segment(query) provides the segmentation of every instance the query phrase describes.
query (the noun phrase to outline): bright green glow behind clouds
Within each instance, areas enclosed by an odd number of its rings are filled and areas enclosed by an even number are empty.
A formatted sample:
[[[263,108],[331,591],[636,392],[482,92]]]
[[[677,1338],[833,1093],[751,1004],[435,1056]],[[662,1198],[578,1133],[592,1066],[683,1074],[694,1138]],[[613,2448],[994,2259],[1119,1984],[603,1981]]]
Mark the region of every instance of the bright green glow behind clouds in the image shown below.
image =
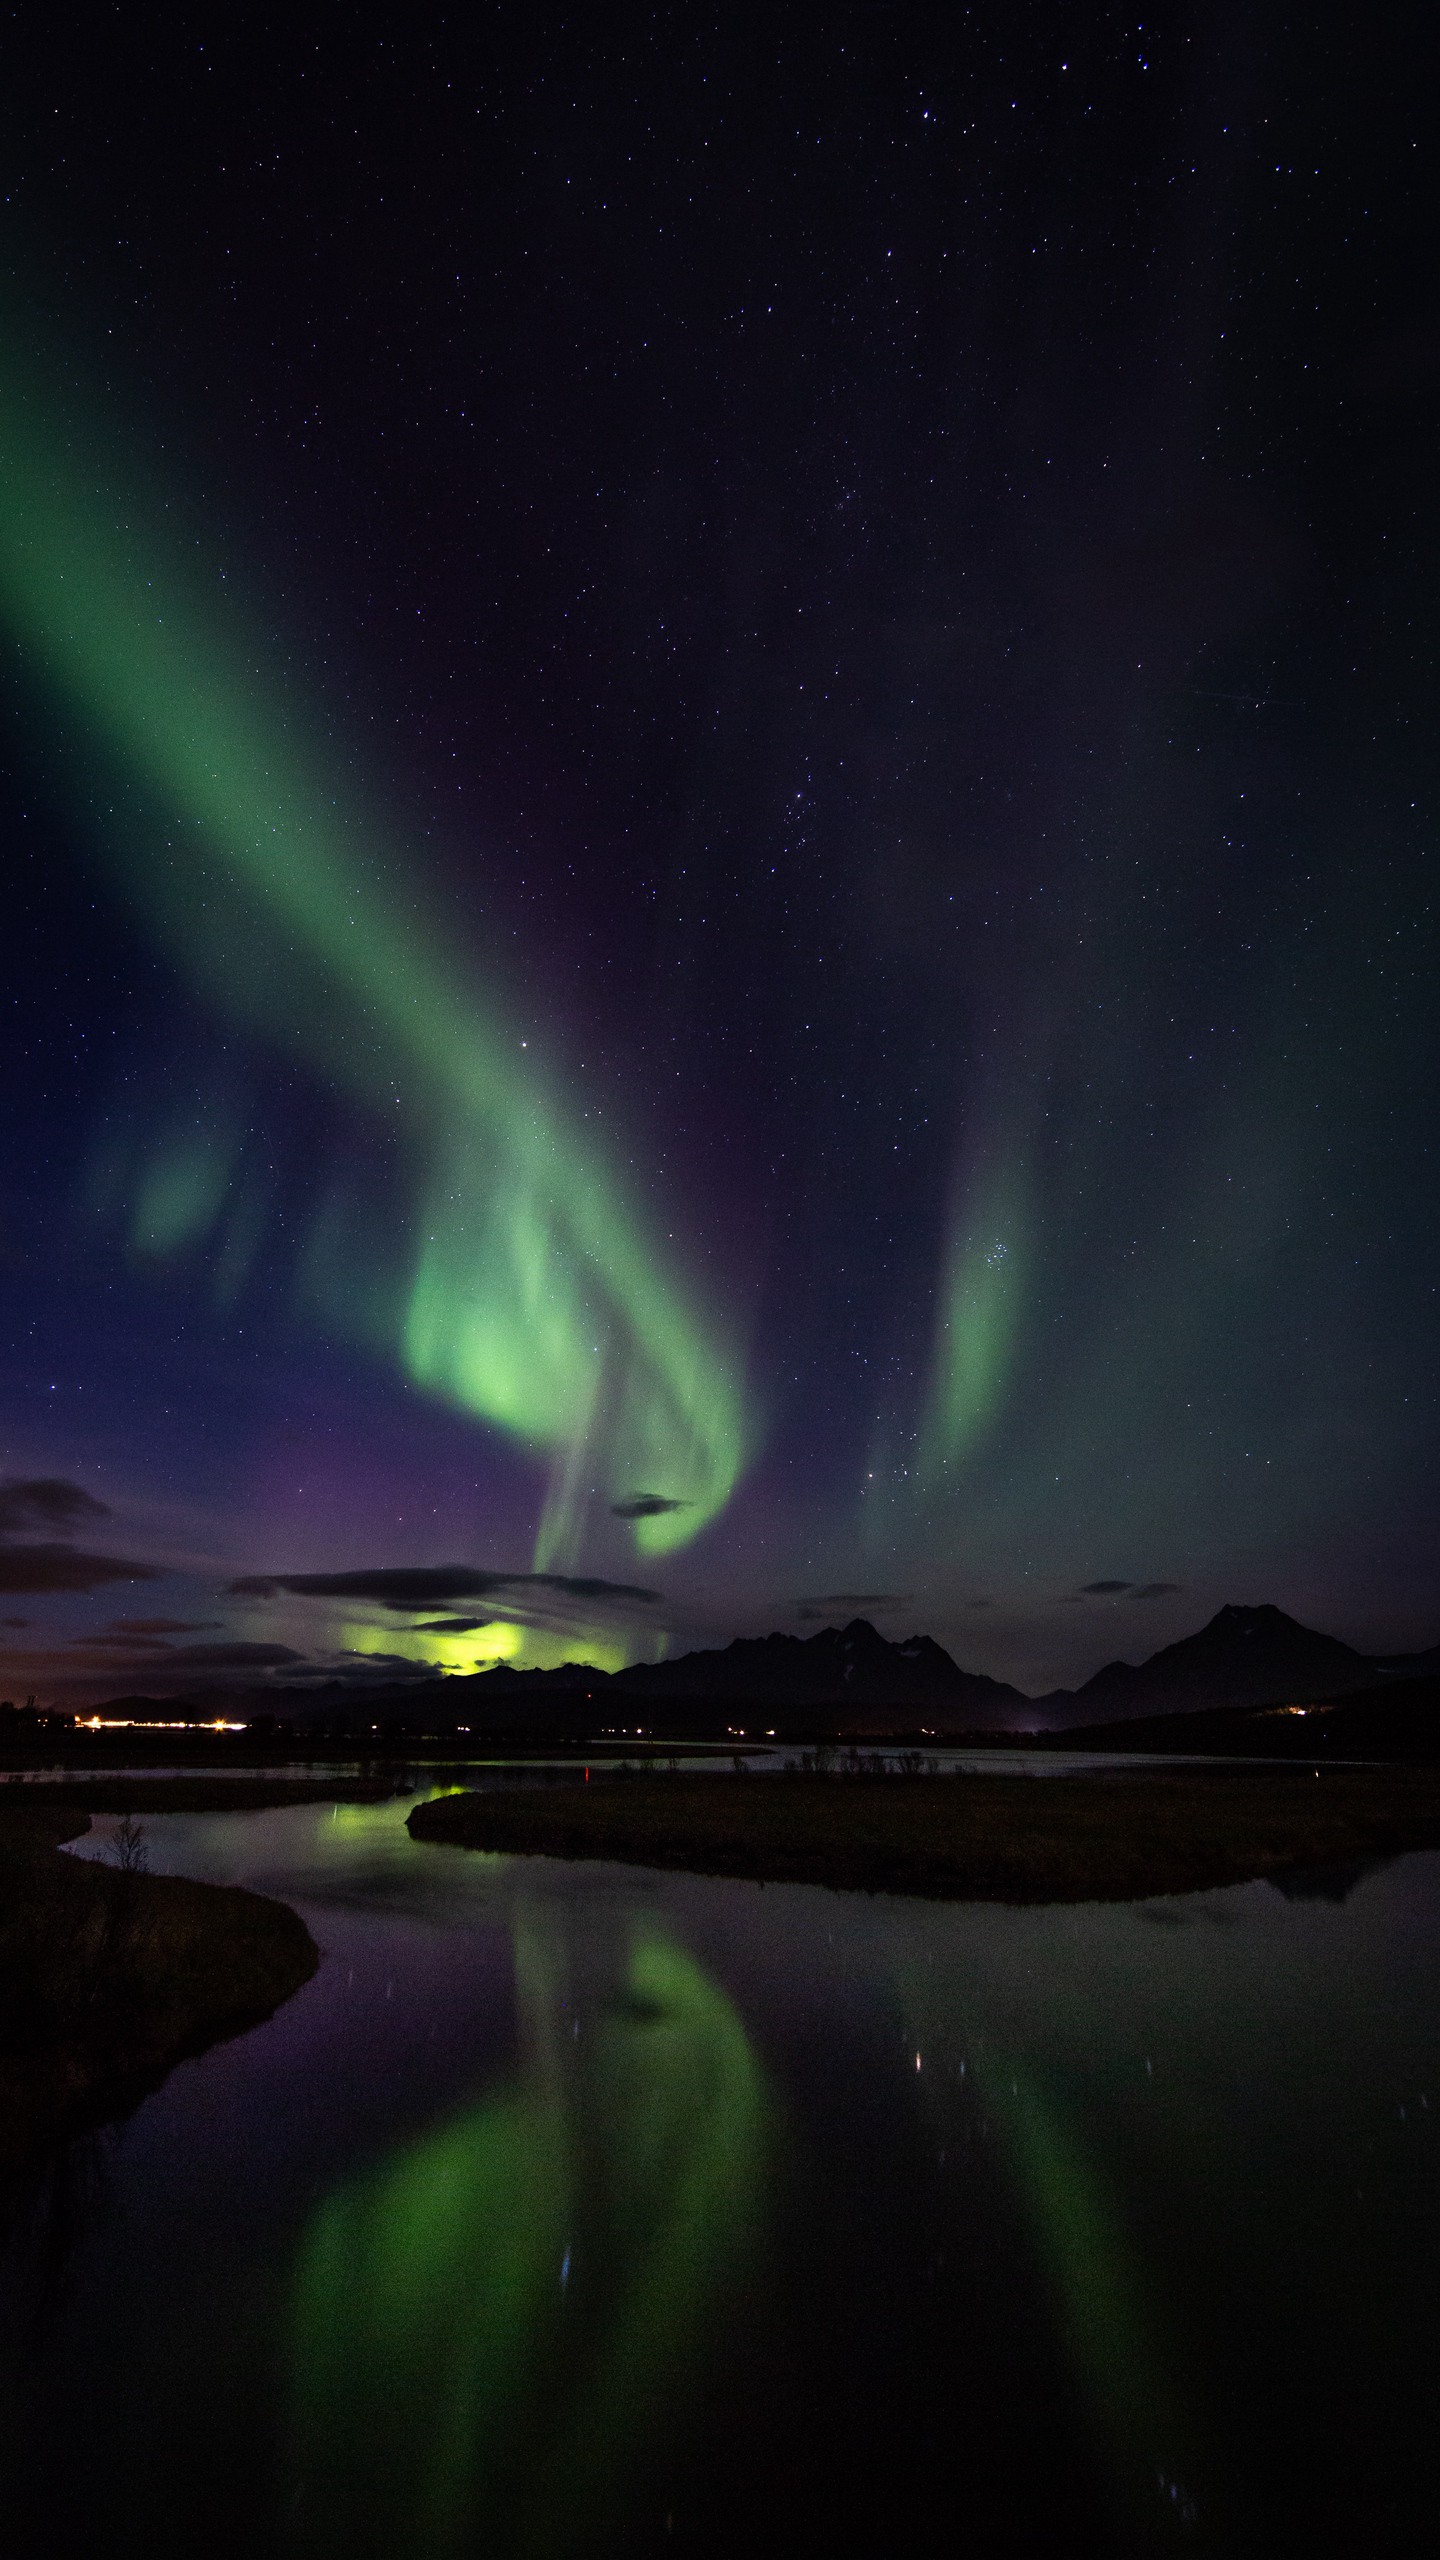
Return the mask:
[[[750,2257],[765,2185],[768,2103],[759,2068],[731,2003],[672,1938],[647,1925],[617,1950],[619,1982],[593,1978],[593,1949],[569,1965],[555,1916],[520,1912],[514,1945],[523,2064],[516,2083],[330,2198],[310,2226],[298,2269],[295,2380],[298,2468],[305,2487],[297,2540],[308,2555],[406,2553],[423,2560],[482,2549],[556,2555],[605,2547],[624,2524],[630,2489],[687,2416],[724,2288]]]
[[[605,1672],[616,1672],[637,1658],[650,1631],[600,1625],[557,1631],[498,1617],[463,1634],[438,1632],[410,1624],[397,1632],[396,1626],[365,1622],[344,1623],[338,1633],[337,1643],[356,1654],[382,1656],[403,1652],[408,1660],[428,1663],[441,1670],[463,1674],[500,1662],[522,1664],[529,1669],[553,1668],[576,1659]]]
[[[654,1488],[683,1506],[634,1523],[639,1548],[654,1555],[685,1543],[725,1505],[742,1464],[746,1434],[735,1349],[675,1272],[618,1167],[547,1090],[540,1067],[458,963],[440,925],[416,911],[414,878],[386,880],[362,808],[337,802],[327,757],[297,747],[298,718],[262,663],[276,653],[245,632],[223,586],[177,560],[175,546],[67,457],[67,441],[17,393],[0,389],[0,602],[33,667],[174,822],[171,840],[109,845],[126,884],[210,1000],[295,1048],[365,1104],[419,1134],[429,1169],[398,1352],[416,1382],[552,1459],[540,1565],[574,1559],[588,1501]],[[220,1162],[192,1149],[153,1167],[136,1210],[137,1234],[159,1251],[192,1239],[220,1208]]]

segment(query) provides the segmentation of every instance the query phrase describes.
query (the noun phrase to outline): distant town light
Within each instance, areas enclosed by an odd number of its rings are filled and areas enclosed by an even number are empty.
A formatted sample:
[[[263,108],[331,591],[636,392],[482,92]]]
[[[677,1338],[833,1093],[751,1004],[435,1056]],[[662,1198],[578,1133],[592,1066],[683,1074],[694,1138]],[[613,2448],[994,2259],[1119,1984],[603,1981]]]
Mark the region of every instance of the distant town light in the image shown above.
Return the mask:
[[[93,1731],[129,1729],[164,1732],[243,1732],[248,1730],[248,1724],[219,1718],[208,1720],[186,1719],[151,1719],[104,1717],[97,1715],[76,1719],[77,1729]]]

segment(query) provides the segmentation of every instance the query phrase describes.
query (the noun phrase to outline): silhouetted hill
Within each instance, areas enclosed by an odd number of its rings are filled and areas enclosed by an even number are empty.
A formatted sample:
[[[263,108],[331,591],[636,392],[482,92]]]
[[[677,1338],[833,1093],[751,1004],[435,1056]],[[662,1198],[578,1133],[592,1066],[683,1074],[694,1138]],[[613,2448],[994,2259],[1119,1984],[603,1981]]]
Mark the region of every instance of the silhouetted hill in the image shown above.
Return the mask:
[[[1076,1691],[1058,1691],[1034,1702],[1048,1724],[1089,1725],[1203,1709],[1235,1709],[1338,1694],[1375,1683],[1377,1663],[1339,1640],[1305,1627],[1275,1606],[1222,1607],[1200,1631],[1164,1648],[1137,1666],[1119,1660],[1106,1665]]]
[[[1395,1677],[1407,1679],[1440,1677],[1440,1644],[1412,1654],[1374,1657],[1371,1666],[1374,1671]]]
[[[1161,1714],[1090,1726],[1067,1727],[1052,1738],[1068,1747],[1315,1759],[1325,1758],[1414,1760],[1440,1765],[1440,1678],[1387,1681],[1330,1701],[1296,1700],[1254,1707]]]

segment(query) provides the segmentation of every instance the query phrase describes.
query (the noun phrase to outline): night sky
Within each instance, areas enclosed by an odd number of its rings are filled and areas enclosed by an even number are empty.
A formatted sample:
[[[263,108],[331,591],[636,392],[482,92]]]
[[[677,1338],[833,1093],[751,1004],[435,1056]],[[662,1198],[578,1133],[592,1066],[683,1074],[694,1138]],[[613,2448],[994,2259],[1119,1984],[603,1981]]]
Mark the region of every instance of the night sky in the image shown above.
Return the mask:
[[[0,1022],[0,1689],[76,1698],[258,1674],[635,1657],[861,1614],[1035,1690],[1175,1639],[1224,1602],[1268,1600],[1374,1651],[1437,1639],[1435,688],[1439,319],[1431,114],[1404,23],[1221,5],[1141,23],[1106,9],[550,10],[540,3],[453,14],[18,10],[0,39]]]

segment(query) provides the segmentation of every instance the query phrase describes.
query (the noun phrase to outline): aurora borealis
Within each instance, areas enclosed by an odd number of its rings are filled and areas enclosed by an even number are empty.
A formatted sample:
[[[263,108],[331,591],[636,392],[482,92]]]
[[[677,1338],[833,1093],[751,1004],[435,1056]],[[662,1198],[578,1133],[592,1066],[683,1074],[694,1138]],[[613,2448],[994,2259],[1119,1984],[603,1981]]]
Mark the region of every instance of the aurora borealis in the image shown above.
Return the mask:
[[[216,608],[186,600],[181,569],[131,533],[131,505],[111,490],[87,508],[66,481],[59,440],[14,401],[0,443],[7,498],[3,591],[10,621],[46,680],[170,820],[161,838],[133,818],[100,830],[119,845],[121,879],[213,1004],[281,1042],[295,1041],[359,1103],[409,1111],[425,1130],[434,1166],[420,1181],[412,1275],[393,1349],[417,1384],[560,1462],[537,1540],[537,1565],[574,1561],[578,1480],[608,1465],[612,1497],[637,1480],[664,1479],[672,1493],[634,1522],[637,1545],[661,1552],[710,1519],[730,1494],[741,1448],[737,1393],[722,1342],[691,1315],[665,1277],[666,1249],[626,1204],[599,1137],[582,1138],[547,1101],[518,1032],[505,1035],[413,915],[416,898],[387,897],[359,817],[336,818],[336,800],[291,751],[285,702],[264,703],[262,640],[223,647]],[[225,1296],[244,1275],[247,1201],[220,1131],[200,1122],[134,1164],[130,1244],[163,1261],[224,1229]],[[334,1288],[341,1324],[357,1279],[352,1269]]]
[[[77,61],[61,27],[18,29],[1,111],[0,520],[6,1108],[0,1142],[2,1692],[83,1696],[209,1680],[641,1657],[799,1622],[821,1593],[1033,1690],[1172,1640],[1226,1601],[1269,1601],[1377,1653],[1436,1640],[1432,297],[1419,252],[1427,195],[1413,84],[1386,40],[1196,13],[1153,31],[1041,9],[1021,22],[842,12],[776,32],[616,13],[416,28],[114,27]],[[396,1607],[377,1575],[470,1566],[464,1602]]]

